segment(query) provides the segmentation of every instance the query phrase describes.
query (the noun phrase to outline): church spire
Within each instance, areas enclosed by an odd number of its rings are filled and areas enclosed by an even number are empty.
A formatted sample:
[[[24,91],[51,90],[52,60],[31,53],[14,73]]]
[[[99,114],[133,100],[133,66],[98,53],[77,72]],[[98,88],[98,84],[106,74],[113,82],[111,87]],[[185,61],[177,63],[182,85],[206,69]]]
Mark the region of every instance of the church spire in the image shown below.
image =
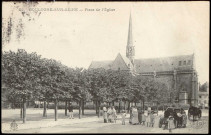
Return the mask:
[[[133,46],[133,42],[132,31],[132,19],[131,14],[130,12],[129,24],[128,37],[127,47],[128,46]]]
[[[134,61],[135,51],[133,44],[132,29],[132,21],[131,12],[130,14],[129,23],[128,38],[126,50],[126,55],[130,60],[133,65],[134,65]]]

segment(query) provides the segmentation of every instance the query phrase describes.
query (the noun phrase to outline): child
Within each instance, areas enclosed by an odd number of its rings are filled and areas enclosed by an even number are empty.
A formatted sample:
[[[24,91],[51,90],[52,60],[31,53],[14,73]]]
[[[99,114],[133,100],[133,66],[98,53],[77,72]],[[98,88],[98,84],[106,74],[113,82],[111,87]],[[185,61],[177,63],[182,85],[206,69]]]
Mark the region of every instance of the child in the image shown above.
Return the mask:
[[[121,114],[122,118],[122,125],[125,125],[125,123],[126,111],[124,109],[122,112],[122,116]]]
[[[142,120],[141,125],[143,122],[143,125],[145,125],[146,117],[144,114],[144,112],[142,112],[141,117],[142,117],[141,120]]]
[[[172,115],[170,115],[167,121],[168,121],[168,125],[169,133],[172,133],[172,129],[176,128],[175,127],[174,123],[174,119]]]
[[[18,125],[14,119],[13,121],[10,125],[11,130],[13,130],[13,131],[18,129]]]

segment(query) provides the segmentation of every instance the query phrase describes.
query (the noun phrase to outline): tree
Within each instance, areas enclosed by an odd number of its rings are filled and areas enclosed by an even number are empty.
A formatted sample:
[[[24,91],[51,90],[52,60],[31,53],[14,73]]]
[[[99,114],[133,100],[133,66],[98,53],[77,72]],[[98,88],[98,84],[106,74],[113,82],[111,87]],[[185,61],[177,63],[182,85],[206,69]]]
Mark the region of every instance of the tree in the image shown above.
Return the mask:
[[[13,96],[11,97],[15,97],[23,102],[23,123],[27,122],[26,121],[26,100],[30,99],[32,96],[33,91],[33,87],[36,83],[36,77],[35,75],[39,68],[37,63],[39,62],[40,58],[40,56],[35,53],[28,53],[24,50],[22,49],[18,49],[18,51],[16,53],[11,51],[7,52],[4,52],[2,55],[2,61],[3,83],[10,89],[9,93]]]

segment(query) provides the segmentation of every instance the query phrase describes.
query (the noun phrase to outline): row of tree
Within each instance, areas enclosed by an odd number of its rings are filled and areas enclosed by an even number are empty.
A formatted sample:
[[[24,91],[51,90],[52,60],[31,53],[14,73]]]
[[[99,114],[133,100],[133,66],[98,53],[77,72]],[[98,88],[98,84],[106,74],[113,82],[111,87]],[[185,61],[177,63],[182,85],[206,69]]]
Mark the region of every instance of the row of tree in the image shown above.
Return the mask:
[[[24,124],[26,120],[26,101],[30,99],[31,100],[40,100],[44,102],[43,117],[47,117],[47,111],[46,102],[55,102],[55,121],[58,117],[57,115],[58,101],[65,102],[65,115],[67,115],[67,108],[69,101],[79,102],[79,119],[84,111],[84,103],[88,101],[94,101],[97,107],[96,111],[99,117],[100,104],[104,102],[111,104],[117,101],[132,102],[140,102],[144,103],[144,101],[153,102],[153,101],[160,102],[167,102],[167,98],[169,94],[166,85],[152,78],[139,76],[139,75],[134,76],[134,75],[127,71],[117,71],[101,69],[97,69],[87,70],[80,68],[70,68],[53,59],[49,59],[43,58],[35,53],[27,53],[24,49],[20,49],[16,52],[11,51],[2,53],[2,82],[5,86],[4,92],[7,99],[11,102],[22,102],[21,112],[21,116]]]

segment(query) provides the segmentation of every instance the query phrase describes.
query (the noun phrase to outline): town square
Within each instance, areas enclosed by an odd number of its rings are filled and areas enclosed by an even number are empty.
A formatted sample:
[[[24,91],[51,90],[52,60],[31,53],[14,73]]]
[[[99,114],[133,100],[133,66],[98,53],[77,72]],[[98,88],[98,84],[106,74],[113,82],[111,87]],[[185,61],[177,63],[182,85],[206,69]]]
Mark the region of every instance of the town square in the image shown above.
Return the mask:
[[[168,134],[172,133],[205,134],[209,133],[209,7],[209,3],[205,1],[197,2],[109,2],[58,2],[28,2],[3,2],[2,33],[2,73],[1,104],[2,108],[1,131],[5,133],[102,133],[150,133],[157,134],[161,133]]]

